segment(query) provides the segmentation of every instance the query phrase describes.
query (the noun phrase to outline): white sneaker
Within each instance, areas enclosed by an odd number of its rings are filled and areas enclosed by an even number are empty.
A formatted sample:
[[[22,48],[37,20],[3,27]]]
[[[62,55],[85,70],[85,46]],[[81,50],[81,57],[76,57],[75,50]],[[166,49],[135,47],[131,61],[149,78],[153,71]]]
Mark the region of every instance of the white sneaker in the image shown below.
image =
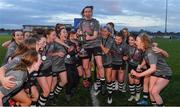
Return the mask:
[[[121,92],[125,93],[127,91],[124,89],[122,89]]]
[[[121,93],[123,89],[119,89],[121,88],[118,89]]]
[[[127,91],[124,89],[119,89],[120,92],[125,93]]]
[[[135,96],[132,96],[132,94],[128,100],[129,102],[133,101],[134,98],[135,100]]]
[[[112,97],[108,97],[107,103],[110,104],[112,104]]]
[[[139,101],[140,97],[140,93],[137,93],[135,97],[135,101]]]

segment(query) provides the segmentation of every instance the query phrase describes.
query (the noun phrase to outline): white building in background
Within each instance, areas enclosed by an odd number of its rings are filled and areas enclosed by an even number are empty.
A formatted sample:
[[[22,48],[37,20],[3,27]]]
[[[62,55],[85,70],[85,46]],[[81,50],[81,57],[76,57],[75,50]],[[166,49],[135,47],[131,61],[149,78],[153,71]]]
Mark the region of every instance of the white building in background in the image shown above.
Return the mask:
[[[50,29],[55,28],[55,26],[47,25],[23,25],[23,31],[30,31],[31,32],[35,29]],[[67,27],[66,28],[70,27],[71,29],[72,25],[70,24],[63,24]]]
[[[29,31],[31,32],[35,29],[47,29],[54,28],[54,26],[44,25],[23,25],[23,31]]]

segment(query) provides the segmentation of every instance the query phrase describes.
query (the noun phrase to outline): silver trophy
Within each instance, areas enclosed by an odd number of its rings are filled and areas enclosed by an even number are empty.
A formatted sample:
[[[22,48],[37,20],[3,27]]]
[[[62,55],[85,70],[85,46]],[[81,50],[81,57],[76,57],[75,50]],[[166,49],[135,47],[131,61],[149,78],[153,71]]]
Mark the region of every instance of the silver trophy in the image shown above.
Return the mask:
[[[80,57],[84,57],[88,56],[87,51],[83,48],[81,48],[80,53]]]
[[[81,45],[81,49],[79,53],[80,55],[80,57],[86,57],[88,55],[87,52],[83,46],[84,45],[86,40],[85,39],[85,35],[79,35],[79,41]]]

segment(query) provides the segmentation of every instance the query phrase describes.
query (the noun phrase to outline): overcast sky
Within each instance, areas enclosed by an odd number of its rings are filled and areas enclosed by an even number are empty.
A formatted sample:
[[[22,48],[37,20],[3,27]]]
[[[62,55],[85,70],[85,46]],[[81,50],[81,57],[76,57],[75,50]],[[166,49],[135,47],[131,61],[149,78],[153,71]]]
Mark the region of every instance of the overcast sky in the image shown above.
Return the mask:
[[[84,6],[89,5],[94,5],[94,18],[98,19],[101,24],[104,24],[108,22],[114,22],[117,30],[123,27],[127,27],[131,30],[138,30],[143,29],[153,31],[164,31],[165,9],[165,0],[0,0],[0,28],[22,28],[22,24],[29,24],[50,25],[54,25],[57,23],[62,23],[73,24],[74,18],[80,18],[80,12]],[[180,32],[180,0],[168,0],[168,32],[172,31],[176,32]]]

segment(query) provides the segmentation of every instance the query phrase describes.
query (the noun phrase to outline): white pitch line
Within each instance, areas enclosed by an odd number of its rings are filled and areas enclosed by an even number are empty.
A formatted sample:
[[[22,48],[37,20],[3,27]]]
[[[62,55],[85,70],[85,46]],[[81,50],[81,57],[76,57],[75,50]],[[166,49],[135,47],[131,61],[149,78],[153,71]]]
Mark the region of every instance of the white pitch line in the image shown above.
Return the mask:
[[[93,87],[93,85],[90,92],[91,96],[92,102],[93,107],[99,107],[99,101],[95,95],[93,94],[95,93]]]

